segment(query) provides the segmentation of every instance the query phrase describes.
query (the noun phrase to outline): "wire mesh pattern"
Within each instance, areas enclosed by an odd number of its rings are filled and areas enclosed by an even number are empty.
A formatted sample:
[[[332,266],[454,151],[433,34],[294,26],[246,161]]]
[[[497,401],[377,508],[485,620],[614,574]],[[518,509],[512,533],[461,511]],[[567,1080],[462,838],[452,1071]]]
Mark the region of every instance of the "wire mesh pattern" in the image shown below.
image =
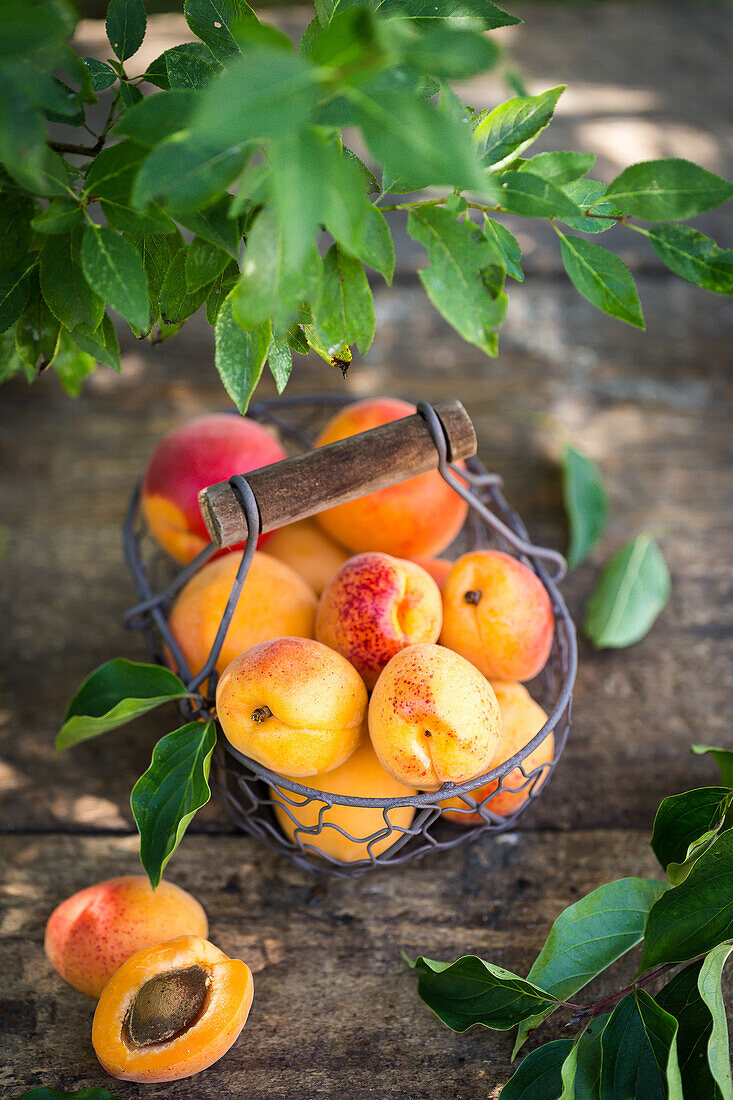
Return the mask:
[[[532,686],[532,694],[549,716],[546,723],[521,751],[480,777],[459,785],[446,784],[437,792],[414,792],[405,797],[371,798],[325,792],[269,770],[232,748],[219,727],[210,785],[235,824],[273,850],[284,853],[301,869],[347,877],[361,874],[371,868],[392,866],[470,841],[485,833],[510,829],[545,785],[561,756],[570,728],[572,690],[577,666],[576,632],[556,583],[564,576],[565,560],[555,551],[532,545],[524,524],[502,495],[500,477],[487,471],[478,458],[468,459],[459,469],[449,462],[442,425],[431,406],[421,402],[417,409],[427,422],[439,454],[440,475],[470,504],[466,522],[451,550],[457,555],[471,549],[493,548],[513,553],[539,576],[549,595],[555,618],[555,631],[548,663]],[[166,613],[177,592],[216,551],[209,545],[186,567],[171,575],[171,564],[147,536],[140,510],[140,485],[130,501],[124,527],[124,551],[140,600],[124,617],[127,628],[141,631],[153,660],[165,664],[166,649],[188,689],[200,697],[181,704],[187,718],[213,717],[217,659],[256,548],[257,537],[248,539],[213,646],[203,669],[193,673],[168,627]],[[293,396],[252,403],[247,416],[274,428],[294,450],[308,449],[326,418],[351,399],[330,396]],[[259,516],[255,498],[245,478],[237,475],[229,481],[246,516],[248,531],[258,531]],[[527,759],[551,735],[555,740],[552,760],[532,768]],[[351,833],[328,815],[338,806],[347,807]],[[491,808],[507,801],[522,802],[505,817]],[[446,817],[444,801],[451,800],[450,816],[466,818],[460,824]],[[521,799],[506,798],[521,791]],[[288,836],[276,818],[276,808]]]

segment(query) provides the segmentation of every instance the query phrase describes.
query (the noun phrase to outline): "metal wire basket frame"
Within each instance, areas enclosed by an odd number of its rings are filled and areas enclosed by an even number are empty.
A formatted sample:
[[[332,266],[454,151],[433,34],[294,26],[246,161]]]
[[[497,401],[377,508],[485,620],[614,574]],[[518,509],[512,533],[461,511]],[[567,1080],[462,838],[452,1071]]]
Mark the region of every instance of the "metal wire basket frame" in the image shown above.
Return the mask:
[[[439,455],[439,473],[470,507],[461,537],[464,550],[493,547],[513,552],[540,578],[549,595],[555,618],[555,629],[550,656],[532,691],[549,716],[544,726],[521,751],[481,776],[462,784],[445,784],[438,792],[416,792],[398,798],[369,798],[324,792],[269,770],[232,747],[220,730],[211,773],[212,787],[235,825],[273,850],[285,854],[301,869],[351,878],[371,868],[393,866],[471,841],[483,833],[510,830],[550,777],[562,753],[570,727],[572,693],[577,667],[577,646],[574,626],[556,585],[565,572],[565,560],[555,551],[533,545],[518,514],[508,505],[501,491],[501,477],[487,471],[478,458],[468,459],[460,468],[449,463],[442,425],[432,406],[422,402],[417,409],[427,422]],[[144,549],[145,529],[140,510],[140,484],[132,495],[123,530],[123,548],[140,601],[124,615],[125,626],[142,633],[153,660],[165,663],[166,648],[194,699],[181,703],[186,718],[214,718],[215,665],[257,545],[257,537],[249,537],[209,656],[203,669],[193,674],[168,626],[166,612],[178,591],[216,552],[211,544],[155,593],[153,578],[166,561],[158,552],[149,561]],[[247,416],[275,428],[283,439],[302,449],[310,447],[315,433],[308,423],[355,399],[324,395],[283,397],[251,404]],[[363,837],[350,833],[325,816],[335,805],[381,812],[382,823]],[[333,830],[348,841],[360,844],[363,857],[346,863],[323,851],[316,840],[324,830]],[[245,514],[249,532],[259,531],[258,507],[245,477],[236,475],[229,481]],[[504,792],[525,792],[527,797],[510,815],[502,816],[492,810],[491,804]],[[525,767],[525,761],[551,733],[554,737],[554,759],[535,768]],[[271,787],[278,788],[277,806],[291,819],[295,830],[292,841],[281,830],[275,818]],[[470,826],[447,821],[441,804],[448,799],[459,801],[450,812],[472,818]],[[304,826],[295,811],[311,803],[319,804],[315,824]],[[407,827],[394,820],[398,810],[414,809],[414,817]],[[488,795],[478,790],[496,784]]]

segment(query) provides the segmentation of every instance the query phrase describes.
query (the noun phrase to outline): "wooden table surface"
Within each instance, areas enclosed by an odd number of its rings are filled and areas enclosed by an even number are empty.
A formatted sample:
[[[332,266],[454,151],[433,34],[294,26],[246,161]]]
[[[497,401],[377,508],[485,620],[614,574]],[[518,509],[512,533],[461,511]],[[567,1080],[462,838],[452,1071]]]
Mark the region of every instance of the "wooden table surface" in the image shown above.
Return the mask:
[[[566,536],[556,449],[547,421],[561,422],[604,469],[613,511],[604,546],[566,580],[564,593],[577,620],[603,557],[642,529],[658,534],[674,578],[672,600],[647,640],[627,651],[597,653],[581,642],[573,728],[556,776],[515,832],[355,882],[312,878],[233,831],[216,803],[201,813],[169,866],[170,878],[195,893],[209,913],[212,940],[253,967],[257,992],[249,1024],[224,1060],[196,1079],[149,1088],[110,1081],[97,1064],[90,1042],[91,1002],[62,983],[43,957],[43,927],[52,908],[69,893],[104,878],[139,870],[128,795],[171,716],[160,712],[57,758],[52,740],[68,698],[87,671],[116,654],[144,660],[140,638],[122,631],[120,616],[135,596],[120,553],[120,526],[128,497],[158,437],[199,412],[227,407],[212,364],[211,335],[199,319],[157,350],[127,338],[121,377],[101,368],[77,403],[67,399],[49,377],[30,390],[20,381],[0,390],[1,543],[0,817],[3,856],[0,883],[0,1092],[10,1100],[34,1085],[70,1088],[104,1084],[119,1098],[320,1097],[430,1099],[496,1097],[510,1073],[511,1038],[479,1030],[454,1036],[420,1002],[399,950],[447,959],[470,950],[525,974],[559,910],[602,882],[626,875],[660,874],[647,843],[655,808],[665,794],[713,781],[713,767],[687,751],[692,742],[732,745],[727,705],[731,697],[731,348],[733,320],[729,303],[670,277],[646,254],[631,253],[649,328],[645,335],[595,313],[566,283],[554,251],[524,230],[533,277],[510,291],[510,310],[497,361],[460,342],[432,309],[414,278],[405,247],[396,289],[375,288],[379,334],[366,362],[354,363],[346,383],[323,363],[297,363],[290,389],[462,399],[476,422],[482,458],[505,477],[507,497],[523,514],[535,540],[563,549]],[[642,28],[619,30],[622,6],[593,8],[523,5],[527,26],[513,43],[534,85],[548,86],[563,62],[551,26],[578,44],[566,68],[591,95],[560,119],[566,148],[604,147],[605,176],[640,153],[634,142],[670,153],[687,136],[688,154],[717,170],[731,170],[731,122],[713,102],[730,37],[729,9],[719,5],[633,5]],[[641,66],[639,34],[657,27],[654,65]],[[728,211],[707,219],[707,228],[723,237],[731,224]],[[151,28],[158,46],[179,31],[166,20]],[[547,1038],[565,1034],[559,1013],[544,1029]],[[599,994],[616,987],[605,977],[596,984]],[[84,27],[93,49],[99,27]]]

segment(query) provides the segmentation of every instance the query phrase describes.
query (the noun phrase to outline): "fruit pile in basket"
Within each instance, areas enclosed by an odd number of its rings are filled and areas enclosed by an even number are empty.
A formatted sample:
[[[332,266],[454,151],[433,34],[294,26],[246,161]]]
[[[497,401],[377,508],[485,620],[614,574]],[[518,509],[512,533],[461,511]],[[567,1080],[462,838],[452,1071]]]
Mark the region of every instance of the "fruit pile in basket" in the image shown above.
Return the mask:
[[[440,557],[464,524],[468,505],[435,470],[261,536],[217,660],[216,713],[229,745],[272,772],[300,780],[313,791],[381,799],[437,790],[445,783],[463,783],[479,777],[518,753],[544,726],[547,716],[522,684],[542,671],[551,647],[555,623],[548,593],[538,577],[517,559],[496,550],[475,550],[452,562]],[[258,423],[222,414],[197,419],[168,435],[152,455],[143,486],[142,507],[153,538],[181,563],[189,563],[208,541],[196,498],[205,486],[286,457],[280,443]],[[299,829],[307,845],[346,863],[378,854],[395,841],[389,833],[367,847],[366,839],[385,826],[382,809],[323,804],[276,787],[270,791],[279,825],[291,840]],[[176,596],[168,615],[169,628],[192,675],[202,670],[212,646],[244,551],[236,547],[219,553],[198,569]],[[319,446],[413,414],[414,406],[391,398],[349,404],[335,415],[315,441]],[[525,776],[554,759],[552,733],[505,780],[490,804],[491,813],[507,817],[526,801],[533,784]],[[460,825],[482,820],[465,799],[455,798],[445,815]],[[406,805],[392,812],[391,825],[408,829],[415,809]],[[481,803],[499,784],[497,780],[471,793]]]

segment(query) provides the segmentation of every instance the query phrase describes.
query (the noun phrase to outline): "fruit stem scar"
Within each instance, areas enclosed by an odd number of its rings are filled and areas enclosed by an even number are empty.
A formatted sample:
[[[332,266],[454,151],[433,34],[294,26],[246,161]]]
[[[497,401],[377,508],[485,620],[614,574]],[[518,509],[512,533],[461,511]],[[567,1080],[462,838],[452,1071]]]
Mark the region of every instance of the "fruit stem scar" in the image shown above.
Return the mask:
[[[268,706],[265,705],[254,710],[251,716],[252,721],[256,723],[262,723],[274,714]]]
[[[464,601],[471,605],[477,605],[480,601],[482,597],[482,590],[469,590],[464,593]]]
[[[433,737],[431,731],[426,729],[424,732],[424,736],[427,738]]]

